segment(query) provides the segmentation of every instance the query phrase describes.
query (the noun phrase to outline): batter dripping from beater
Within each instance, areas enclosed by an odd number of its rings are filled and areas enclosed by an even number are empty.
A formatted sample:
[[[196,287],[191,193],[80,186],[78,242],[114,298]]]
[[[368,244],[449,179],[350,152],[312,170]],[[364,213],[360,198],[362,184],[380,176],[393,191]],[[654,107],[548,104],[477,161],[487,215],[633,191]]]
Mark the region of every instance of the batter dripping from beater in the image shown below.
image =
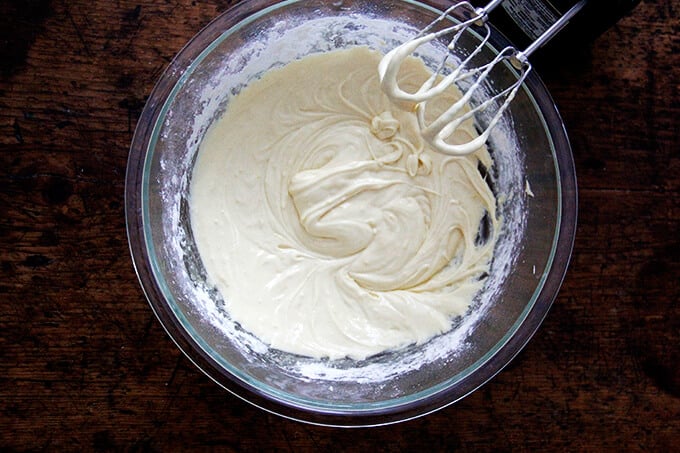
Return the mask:
[[[414,37],[394,48],[383,57],[378,68],[382,89],[392,102],[409,102],[416,112],[421,136],[433,149],[444,154],[458,156],[470,154],[485,144],[504,113],[508,108],[531,70],[528,57],[552,38],[584,7],[588,0],[580,0],[546,29],[541,35],[521,52],[510,45],[493,56],[482,57],[491,36],[491,29],[486,22],[490,12],[501,4],[503,0],[490,0],[484,8],[477,8],[465,0],[453,4]],[[424,83],[414,90],[402,88],[398,80],[400,67],[421,45],[445,38],[448,44],[437,68]],[[439,108],[436,116],[426,111],[431,103],[451,87],[459,85],[464,80],[469,85],[460,96],[443,109]],[[461,140],[455,136],[465,130],[467,121],[475,119],[475,115],[488,109],[493,112],[488,121],[475,136],[470,136],[468,140]],[[459,42],[473,25],[478,27],[479,41],[470,49],[458,49]],[[487,81],[492,71],[504,70],[510,77],[505,85],[496,86],[488,85]],[[454,11],[463,12],[459,22],[448,21],[448,17]],[[477,91],[489,91],[470,108]],[[434,32],[435,27],[442,22],[448,25]],[[460,60],[452,64],[450,60],[455,54]]]
[[[191,184],[191,222],[198,249],[209,277],[222,294],[231,317],[272,347],[305,356],[360,359],[387,350],[422,342],[449,329],[453,318],[464,313],[481,287],[492,256],[498,223],[494,196],[477,168],[493,164],[484,146],[466,157],[452,157],[433,152],[421,137],[414,111],[394,107],[382,92],[376,68],[382,55],[362,47],[306,57],[268,73],[235,96],[224,115],[212,126],[202,143]],[[406,59],[400,71],[400,86],[416,90],[430,75],[420,60]],[[436,116],[460,95],[452,88],[427,107]],[[470,121],[457,131],[465,142],[478,135]]]

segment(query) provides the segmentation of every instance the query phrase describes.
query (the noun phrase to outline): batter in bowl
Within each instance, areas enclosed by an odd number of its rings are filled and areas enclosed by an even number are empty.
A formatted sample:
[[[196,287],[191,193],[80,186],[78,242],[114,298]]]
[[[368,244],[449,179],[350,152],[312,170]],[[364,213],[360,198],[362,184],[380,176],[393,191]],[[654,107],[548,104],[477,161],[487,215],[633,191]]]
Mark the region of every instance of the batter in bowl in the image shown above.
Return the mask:
[[[193,234],[208,277],[223,297],[230,317],[275,349],[318,358],[364,358],[385,351],[423,342],[450,329],[454,318],[464,314],[482,286],[492,258],[498,226],[496,199],[482,176],[493,163],[485,147],[466,157],[451,157],[433,152],[421,139],[415,115],[409,105],[393,106],[381,91],[377,68],[382,55],[364,47],[309,56],[268,72],[232,99],[224,115],[211,126],[201,145],[191,181],[190,214]],[[416,90],[430,74],[420,60],[410,59],[403,65],[399,85]],[[436,116],[460,94],[453,89],[427,107]],[[477,134],[471,122],[463,131],[465,142]]]

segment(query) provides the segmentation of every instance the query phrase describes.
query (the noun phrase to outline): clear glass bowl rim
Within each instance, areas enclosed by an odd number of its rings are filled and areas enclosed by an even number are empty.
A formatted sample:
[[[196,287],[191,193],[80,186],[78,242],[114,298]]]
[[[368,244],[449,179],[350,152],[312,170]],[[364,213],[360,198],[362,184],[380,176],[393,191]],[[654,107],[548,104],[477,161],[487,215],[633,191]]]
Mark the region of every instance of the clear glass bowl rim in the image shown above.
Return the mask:
[[[269,0],[251,0],[240,3],[218,16],[190,40],[174,59],[156,84],[141,115],[132,141],[127,167],[125,193],[125,209],[128,240],[134,267],[145,295],[155,314],[170,337],[189,360],[216,383],[240,398],[266,411],[291,419],[321,425],[345,427],[376,426],[412,419],[443,408],[463,398],[487,382],[499,372],[520,352],[542,323],[560,288],[570,260],[575,236],[577,212],[577,194],[574,164],[568,137],[559,113],[545,86],[535,71],[531,72],[525,83],[527,92],[544,118],[544,125],[553,144],[552,151],[558,178],[559,214],[558,229],[555,233],[550,261],[542,278],[543,283],[514,327],[495,348],[480,359],[481,364],[459,381],[426,397],[406,397],[400,404],[359,410],[336,408],[309,407],[279,398],[230,374],[196,342],[166,300],[162,286],[155,278],[152,260],[146,243],[143,211],[144,169],[155,131],[164,118],[164,109],[175,88],[200,60],[200,56],[218,39],[244,20],[262,15],[269,7],[295,3],[299,0],[280,2]],[[420,2],[404,0],[405,3],[442,10],[451,4],[439,1]],[[495,33],[496,44],[502,47],[510,43],[499,33]]]

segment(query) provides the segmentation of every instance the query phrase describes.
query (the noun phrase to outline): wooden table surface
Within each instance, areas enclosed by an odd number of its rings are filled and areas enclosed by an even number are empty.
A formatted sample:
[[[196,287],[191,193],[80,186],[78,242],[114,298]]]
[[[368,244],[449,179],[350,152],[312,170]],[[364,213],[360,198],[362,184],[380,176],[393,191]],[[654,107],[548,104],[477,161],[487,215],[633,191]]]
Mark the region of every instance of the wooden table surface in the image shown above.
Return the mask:
[[[128,251],[124,215],[124,181],[128,151],[135,125],[152,86],[176,52],[203,26],[234,2],[175,0],[3,0],[0,7],[0,450],[131,450],[168,451],[205,448],[233,451],[251,448],[287,450],[313,449],[398,451],[422,447],[439,450],[587,450],[680,451],[680,266],[679,53],[680,7],[675,0],[646,0],[629,16],[563,65],[538,68],[559,107],[571,138],[579,182],[579,223],[572,262],[562,289],[543,326],[522,353],[491,382],[461,402],[422,419],[384,428],[345,430],[309,426],[267,414],[228,394],[199,372],[176,348],[152,313],[139,286]]]

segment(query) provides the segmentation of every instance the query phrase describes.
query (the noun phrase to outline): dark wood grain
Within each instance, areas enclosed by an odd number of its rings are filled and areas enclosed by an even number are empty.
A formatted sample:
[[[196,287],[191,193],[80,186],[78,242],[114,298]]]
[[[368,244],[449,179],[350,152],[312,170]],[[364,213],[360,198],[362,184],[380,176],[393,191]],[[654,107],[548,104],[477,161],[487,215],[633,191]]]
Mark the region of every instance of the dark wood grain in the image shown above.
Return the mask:
[[[680,42],[680,8],[674,0],[645,1],[629,16],[565,64],[538,66],[570,131],[579,181],[579,221],[573,261],[557,301],[537,335],[511,365],[487,385],[459,403],[425,418],[391,427],[346,431],[308,426],[268,415],[224,392],[194,368],[167,337],[144,299],[128,254],[123,199],[126,159],[136,121],[157,78],[182,45],[233,1],[152,0],[12,0],[0,2],[0,215],[0,450],[129,450],[168,451],[211,447],[231,451],[259,448],[297,451],[302,449],[399,451],[425,447],[437,450],[588,450],[678,451],[680,447],[680,175]]]

